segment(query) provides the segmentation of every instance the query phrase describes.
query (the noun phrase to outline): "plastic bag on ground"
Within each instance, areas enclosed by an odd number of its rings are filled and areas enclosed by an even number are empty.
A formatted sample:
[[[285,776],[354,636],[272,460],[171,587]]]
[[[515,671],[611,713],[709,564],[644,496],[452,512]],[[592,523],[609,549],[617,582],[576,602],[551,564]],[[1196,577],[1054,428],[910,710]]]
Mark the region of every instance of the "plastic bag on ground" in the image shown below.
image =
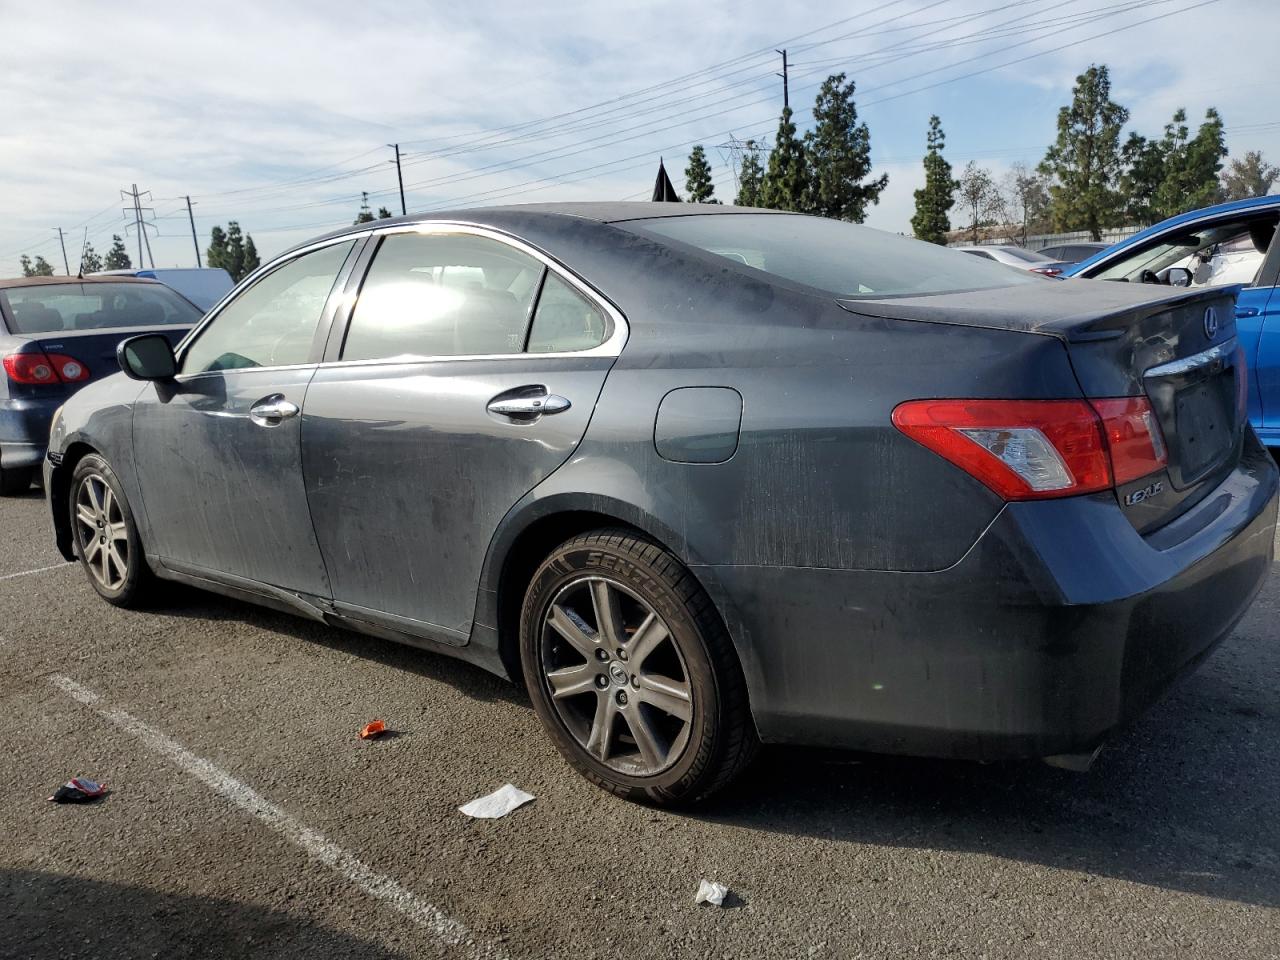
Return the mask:
[[[492,793],[474,800],[458,809],[467,816],[482,819],[493,819],[503,817],[519,807],[535,799],[534,796],[508,783]]]
[[[729,892],[727,886],[720,883],[701,879],[695,897],[695,904],[708,903],[717,906],[723,907],[725,898]]]

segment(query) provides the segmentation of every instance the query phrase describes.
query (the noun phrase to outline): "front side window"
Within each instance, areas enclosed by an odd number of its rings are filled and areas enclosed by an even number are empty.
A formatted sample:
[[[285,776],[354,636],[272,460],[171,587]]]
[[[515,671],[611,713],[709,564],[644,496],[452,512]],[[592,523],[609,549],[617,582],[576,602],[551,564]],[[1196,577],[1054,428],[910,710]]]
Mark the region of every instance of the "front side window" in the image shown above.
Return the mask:
[[[330,245],[292,259],[260,279],[229,302],[186,349],[181,366],[182,374],[225,370],[300,364],[308,360],[324,306],[354,241]]]
[[[196,307],[160,283],[72,282],[43,284],[0,290],[0,296],[15,328],[13,333],[34,334],[141,326],[194,325],[202,314]]]
[[[607,320],[602,311],[566,282],[549,271],[539,296],[528,343],[529,353],[568,352],[588,350],[601,344],[607,339],[609,332]]]
[[[401,233],[384,237],[366,276],[352,314],[341,355],[344,360],[402,359],[522,353],[532,305],[544,268],[538,260],[493,239],[469,235]]]
[[[1088,273],[1090,278],[1134,282],[1164,282],[1164,271],[1177,267],[1185,268],[1191,275],[1191,287],[1204,287],[1254,283],[1276,229],[1277,216],[1273,213],[1261,218],[1225,221],[1210,225],[1171,231],[1136,245],[1095,273]]]

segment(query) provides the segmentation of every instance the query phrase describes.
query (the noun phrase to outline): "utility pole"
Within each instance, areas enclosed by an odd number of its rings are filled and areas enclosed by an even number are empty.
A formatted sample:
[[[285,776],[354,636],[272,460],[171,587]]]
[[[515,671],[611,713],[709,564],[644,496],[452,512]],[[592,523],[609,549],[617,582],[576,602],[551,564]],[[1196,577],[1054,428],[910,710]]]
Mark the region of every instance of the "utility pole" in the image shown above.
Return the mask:
[[[64,266],[67,276],[70,276],[69,263],[67,256],[62,227],[56,227],[64,260]]]
[[[138,235],[138,259],[140,268],[145,266],[145,261],[143,258],[143,239],[144,229],[142,223],[142,218],[138,191],[136,183],[132,185],[132,195],[135,217],[135,225]]]
[[[406,215],[407,213],[401,167],[399,143],[394,144],[388,144],[388,146],[393,147],[395,152],[395,158],[394,162],[397,170],[397,174],[402,211],[402,215]]]
[[[789,81],[788,58],[786,49],[783,49],[774,51],[782,55],[783,67],[782,72],[776,75],[783,79],[784,104],[784,108],[789,108]]]
[[[185,198],[188,211],[197,262],[197,268],[202,268],[201,257],[198,239],[195,226],[191,200],[188,194]]]

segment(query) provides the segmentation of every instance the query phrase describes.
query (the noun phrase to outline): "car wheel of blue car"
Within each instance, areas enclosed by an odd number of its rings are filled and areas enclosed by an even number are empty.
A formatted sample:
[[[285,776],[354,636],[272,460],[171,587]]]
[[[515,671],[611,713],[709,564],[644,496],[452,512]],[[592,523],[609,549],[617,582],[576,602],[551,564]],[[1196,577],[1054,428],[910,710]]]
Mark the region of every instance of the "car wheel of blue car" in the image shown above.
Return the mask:
[[[521,619],[521,649],[525,678],[536,709],[560,751],[587,778],[617,795],[665,805],[701,799],[728,783],[753,757],[757,742],[747,703],[745,681],[728,635],[706,592],[671,553],[626,531],[599,531],[577,537],[556,549],[536,571],[527,591]]]
[[[73,474],[68,505],[76,552],[87,574],[90,585],[107,601],[118,606],[131,607],[142,605],[153,586],[154,578],[144,556],[133,515],[118,478],[105,459],[91,453],[79,461]]]

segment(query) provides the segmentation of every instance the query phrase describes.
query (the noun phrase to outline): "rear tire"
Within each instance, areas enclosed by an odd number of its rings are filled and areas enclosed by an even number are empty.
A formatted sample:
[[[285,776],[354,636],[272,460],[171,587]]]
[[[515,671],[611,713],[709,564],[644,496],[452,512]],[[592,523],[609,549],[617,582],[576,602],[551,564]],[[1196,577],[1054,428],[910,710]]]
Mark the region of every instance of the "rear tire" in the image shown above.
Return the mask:
[[[0,496],[17,496],[26,493],[30,488],[33,480],[34,470],[29,467],[0,470]]]
[[[146,561],[134,517],[118,478],[106,460],[97,454],[89,454],[78,462],[72,475],[67,504],[75,551],[91,585],[104,600],[119,607],[134,608],[145,605],[153,595],[156,580]]]
[[[520,630],[522,668],[534,706],[557,748],[578,771],[600,787],[626,799],[668,805],[699,801],[725,786],[748,766],[758,746],[744,679],[733,645],[709,597],[680,561],[665,549],[622,530],[602,530],[581,535],[556,548],[534,573],[523,603]]]

